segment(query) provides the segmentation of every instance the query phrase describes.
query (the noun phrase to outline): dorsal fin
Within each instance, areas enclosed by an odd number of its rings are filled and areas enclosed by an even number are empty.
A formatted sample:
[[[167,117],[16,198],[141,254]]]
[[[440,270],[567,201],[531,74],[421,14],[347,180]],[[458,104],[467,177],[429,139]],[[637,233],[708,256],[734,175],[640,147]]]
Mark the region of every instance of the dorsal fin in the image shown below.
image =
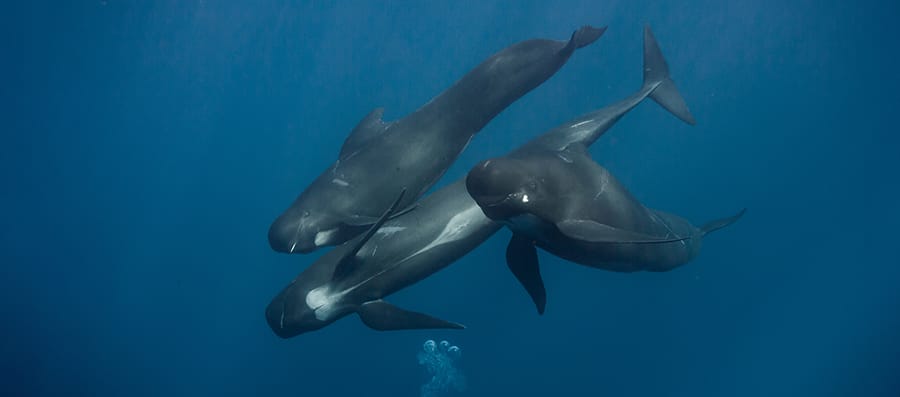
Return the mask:
[[[570,39],[560,52],[570,54],[575,50],[586,46],[597,40],[606,31],[607,27],[596,28],[592,26],[586,25],[573,32]]]
[[[375,108],[366,116],[361,120],[346,139],[341,149],[339,157],[342,160],[357,151],[373,138],[378,136],[386,130],[390,124],[382,121],[382,117],[384,112],[384,108]]]
[[[395,201],[369,229],[363,237],[355,242],[347,243],[354,244],[341,258],[335,268],[332,277],[333,280],[339,279],[350,273],[356,266],[355,256],[365,244],[377,231],[396,211],[406,192],[406,188],[404,188]]]

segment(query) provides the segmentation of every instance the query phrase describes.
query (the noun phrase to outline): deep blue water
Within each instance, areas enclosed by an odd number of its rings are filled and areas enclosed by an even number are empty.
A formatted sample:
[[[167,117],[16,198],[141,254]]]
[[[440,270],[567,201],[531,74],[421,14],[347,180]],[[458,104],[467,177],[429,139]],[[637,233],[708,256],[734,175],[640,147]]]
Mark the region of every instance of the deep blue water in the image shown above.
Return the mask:
[[[3,52],[0,237],[0,386],[5,395],[179,395],[416,396],[426,376],[415,358],[425,339],[448,339],[462,348],[469,395],[724,396],[900,396],[900,264],[896,258],[898,140],[897,9],[890,2],[808,1],[654,1],[469,2],[344,2],[340,6],[266,2],[170,1],[132,3],[107,0],[63,5],[10,3],[0,18]],[[271,252],[266,240],[267,225],[333,160],[350,129],[373,107],[385,106],[387,119],[399,118],[419,107],[489,55],[517,41],[538,37],[566,39],[578,25],[610,25],[600,41],[577,52],[560,72],[498,116],[477,137],[438,186],[462,176],[476,161],[503,153],[555,125],[626,96],[641,84],[641,25],[652,25],[675,79],[699,124],[686,127],[652,102],[641,105],[592,148],[592,154],[648,206],[678,213],[698,223],[749,207],[742,221],[707,238],[699,259],[669,273],[618,274],[582,267],[541,254],[549,307],[541,317],[503,263],[507,230],[442,272],[389,298],[395,304],[467,324],[466,331],[374,332],[352,315],[325,329],[288,340],[277,339],[264,322],[263,309],[271,298],[317,256],[287,256]]]

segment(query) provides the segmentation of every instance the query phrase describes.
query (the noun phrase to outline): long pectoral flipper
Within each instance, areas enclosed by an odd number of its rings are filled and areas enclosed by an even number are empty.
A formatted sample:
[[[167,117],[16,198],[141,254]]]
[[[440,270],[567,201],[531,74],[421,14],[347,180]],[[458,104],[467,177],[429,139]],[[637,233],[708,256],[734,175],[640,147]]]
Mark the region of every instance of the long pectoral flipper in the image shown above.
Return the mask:
[[[546,290],[540,272],[538,259],[536,249],[532,241],[519,235],[514,234],[509,243],[506,252],[506,259],[509,269],[526,290],[535,304],[539,314],[543,314],[546,303]]]
[[[355,256],[363,246],[377,231],[397,210],[398,205],[402,200],[406,192],[405,187],[400,193],[396,200],[370,228],[364,236],[358,240],[352,248],[346,252],[335,267],[332,277],[332,279],[338,279],[343,277],[350,273],[354,268],[356,264]],[[354,244],[352,241],[346,244]]]
[[[453,322],[443,320],[421,313],[405,310],[390,304],[382,300],[377,300],[364,303],[359,308],[357,312],[364,324],[373,329],[382,331],[391,330],[422,329],[465,329],[463,325]]]

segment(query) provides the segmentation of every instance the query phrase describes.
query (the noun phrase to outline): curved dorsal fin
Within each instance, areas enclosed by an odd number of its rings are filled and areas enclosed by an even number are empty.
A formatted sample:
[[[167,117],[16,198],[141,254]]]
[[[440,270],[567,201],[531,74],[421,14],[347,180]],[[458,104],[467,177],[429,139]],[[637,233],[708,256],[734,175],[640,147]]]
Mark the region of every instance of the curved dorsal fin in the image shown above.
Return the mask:
[[[340,152],[339,159],[343,160],[360,149],[373,138],[378,136],[382,133],[389,127],[390,123],[383,122],[382,117],[384,112],[384,108],[375,108],[366,116],[362,119],[345,140]]]

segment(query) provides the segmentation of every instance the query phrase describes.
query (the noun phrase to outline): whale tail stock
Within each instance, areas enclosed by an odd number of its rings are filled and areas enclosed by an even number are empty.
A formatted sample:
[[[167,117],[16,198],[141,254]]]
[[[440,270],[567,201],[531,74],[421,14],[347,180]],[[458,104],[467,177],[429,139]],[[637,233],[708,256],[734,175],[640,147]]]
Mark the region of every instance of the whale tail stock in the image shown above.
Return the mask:
[[[655,86],[648,96],[661,106],[686,123],[693,125],[697,122],[690,112],[685,101],[678,91],[673,81],[670,77],[667,63],[649,26],[644,27],[644,87]]]

